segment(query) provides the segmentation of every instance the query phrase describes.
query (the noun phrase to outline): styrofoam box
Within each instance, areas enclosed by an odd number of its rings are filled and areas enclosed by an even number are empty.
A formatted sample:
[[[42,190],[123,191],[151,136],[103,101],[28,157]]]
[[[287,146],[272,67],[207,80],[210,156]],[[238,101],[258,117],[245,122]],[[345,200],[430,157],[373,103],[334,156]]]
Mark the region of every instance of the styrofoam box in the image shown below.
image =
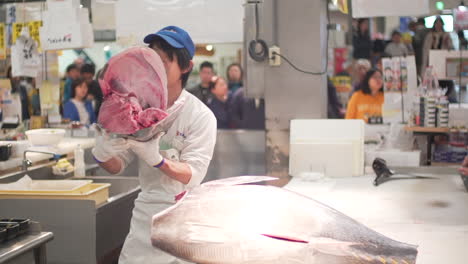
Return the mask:
[[[303,173],[312,172],[322,173],[327,177],[346,177],[363,175],[364,171],[364,122],[361,120],[334,120],[319,119],[315,120],[291,120],[290,147],[290,159],[289,174],[293,176],[297,176]]]

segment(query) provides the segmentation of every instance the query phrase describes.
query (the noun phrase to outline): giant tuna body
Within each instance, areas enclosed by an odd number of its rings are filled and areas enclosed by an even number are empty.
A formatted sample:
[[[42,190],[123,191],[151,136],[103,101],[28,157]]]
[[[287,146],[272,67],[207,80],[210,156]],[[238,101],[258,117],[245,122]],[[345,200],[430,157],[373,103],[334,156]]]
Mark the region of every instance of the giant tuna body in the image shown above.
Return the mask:
[[[285,189],[263,185],[244,185],[248,183],[272,179],[268,177],[244,176],[209,182],[188,191],[184,195],[175,205],[154,216],[152,224],[152,245],[182,259],[202,264],[299,264],[382,263],[415,264],[417,251],[416,246],[399,242],[383,236],[341,213],[310,198]]]
[[[167,105],[167,78],[163,62],[157,53],[152,49],[145,47],[132,47],[111,58],[108,64],[103,71],[102,77],[99,81],[104,97],[104,99],[100,109],[98,122],[107,132],[127,135],[132,134],[140,130],[154,126],[160,123],[167,115],[166,111]]]

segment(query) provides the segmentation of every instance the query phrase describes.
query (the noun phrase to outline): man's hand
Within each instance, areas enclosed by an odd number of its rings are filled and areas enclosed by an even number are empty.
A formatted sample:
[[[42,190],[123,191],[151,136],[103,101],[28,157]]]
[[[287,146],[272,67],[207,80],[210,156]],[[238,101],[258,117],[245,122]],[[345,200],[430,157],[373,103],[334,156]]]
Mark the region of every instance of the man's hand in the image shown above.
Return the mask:
[[[463,175],[468,177],[468,156],[465,156],[465,158],[460,168],[459,167],[459,172]]]
[[[161,138],[165,133],[160,131],[155,137],[149,141],[145,142],[141,142],[134,140],[128,140],[128,143],[135,154],[136,154],[149,165],[153,167],[159,167],[162,163],[164,159],[159,152],[159,143]]]
[[[92,153],[95,159],[99,162],[105,162],[116,156],[120,153],[128,149],[129,149],[130,145],[128,144],[126,139],[122,138],[111,139],[109,135],[103,130],[96,130],[97,135],[96,138],[96,146],[92,149]]]

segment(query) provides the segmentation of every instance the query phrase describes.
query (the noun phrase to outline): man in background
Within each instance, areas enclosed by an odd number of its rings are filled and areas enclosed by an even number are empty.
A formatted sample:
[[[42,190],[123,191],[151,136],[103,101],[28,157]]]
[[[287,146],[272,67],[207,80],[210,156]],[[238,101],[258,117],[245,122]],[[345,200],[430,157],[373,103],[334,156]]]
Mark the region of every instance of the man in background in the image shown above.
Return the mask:
[[[210,92],[209,85],[211,80],[214,75],[214,71],[212,62],[204,61],[200,66],[199,71],[200,81],[201,82],[196,85],[187,89],[187,90],[199,99],[204,103],[206,104],[208,99],[211,97]]]
[[[423,51],[424,42],[427,34],[429,33],[430,29],[426,28],[424,18],[418,18],[417,22],[413,22],[409,24],[409,29],[414,32],[412,44],[415,55],[417,71],[418,75],[420,75],[421,74]]]
[[[67,101],[71,99],[71,86],[72,82],[80,77],[80,71],[76,64],[70,64],[66,69],[65,81],[63,89],[62,98],[62,103],[66,103]]]
[[[86,82],[88,86],[88,100],[92,101],[92,105],[96,115],[96,119],[98,116],[99,110],[101,105],[103,101],[103,95],[100,87],[98,81],[94,79],[95,73],[95,66],[92,64],[84,64],[81,68],[81,76]]]

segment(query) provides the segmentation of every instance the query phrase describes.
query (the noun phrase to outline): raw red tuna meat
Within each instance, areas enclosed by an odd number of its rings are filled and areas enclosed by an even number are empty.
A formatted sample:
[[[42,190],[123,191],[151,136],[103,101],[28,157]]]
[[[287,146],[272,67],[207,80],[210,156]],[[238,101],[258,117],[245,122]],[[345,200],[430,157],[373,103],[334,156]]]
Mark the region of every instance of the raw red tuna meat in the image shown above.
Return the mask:
[[[165,111],[167,107],[167,78],[163,63],[158,55],[154,50],[144,47],[133,47],[111,58],[105,71],[103,78],[99,80],[100,85],[104,96],[104,100],[100,109],[98,123],[109,132],[121,134],[132,134],[141,129],[156,125],[168,115]]]

